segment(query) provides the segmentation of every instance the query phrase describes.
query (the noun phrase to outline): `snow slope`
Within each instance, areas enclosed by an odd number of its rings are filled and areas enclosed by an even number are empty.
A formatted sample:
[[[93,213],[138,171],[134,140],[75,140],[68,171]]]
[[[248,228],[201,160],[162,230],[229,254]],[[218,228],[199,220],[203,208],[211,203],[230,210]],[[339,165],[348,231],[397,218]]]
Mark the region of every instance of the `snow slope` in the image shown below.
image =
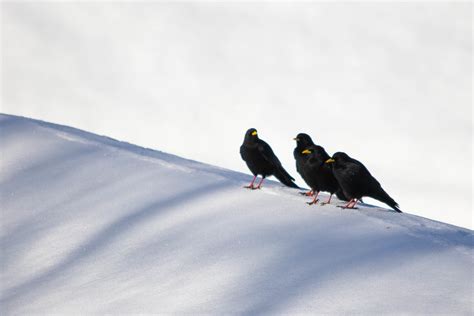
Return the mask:
[[[1,209],[1,287],[0,308],[3,315],[34,313],[214,313],[312,313],[344,313],[473,314],[473,231],[407,214],[400,214],[367,205],[355,210],[342,210],[334,206],[308,206],[296,190],[282,187],[279,183],[269,181],[261,191],[251,191],[241,188],[252,178],[247,175],[203,164],[66,127],[14,116],[0,115],[1,170],[0,175]],[[239,144],[235,144],[235,151],[227,154],[238,155]]]

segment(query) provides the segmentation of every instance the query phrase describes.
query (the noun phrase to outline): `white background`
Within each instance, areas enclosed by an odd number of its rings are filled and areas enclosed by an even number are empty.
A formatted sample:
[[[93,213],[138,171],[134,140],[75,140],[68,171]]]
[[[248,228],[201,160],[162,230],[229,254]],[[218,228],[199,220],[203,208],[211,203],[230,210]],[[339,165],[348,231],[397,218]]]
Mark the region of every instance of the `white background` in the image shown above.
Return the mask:
[[[363,162],[404,211],[472,229],[472,5],[468,3],[269,3],[148,3],[5,3],[1,4],[2,66],[1,112],[31,117],[68,125],[227,168],[248,172],[238,152],[246,129],[256,127],[261,137],[271,145],[288,171],[303,185],[295,170],[292,152],[295,145],[292,139],[298,132],[306,132],[329,152],[344,151]]]

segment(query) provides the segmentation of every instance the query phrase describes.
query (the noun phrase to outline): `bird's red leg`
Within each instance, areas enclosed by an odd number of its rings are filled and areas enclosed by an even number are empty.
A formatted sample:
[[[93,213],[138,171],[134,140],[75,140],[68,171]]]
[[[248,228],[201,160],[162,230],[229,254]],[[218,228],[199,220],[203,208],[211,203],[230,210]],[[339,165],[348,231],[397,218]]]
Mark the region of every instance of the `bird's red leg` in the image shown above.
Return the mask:
[[[255,180],[257,176],[258,175],[255,175],[251,183],[249,184],[251,185],[245,186],[243,187],[245,188],[254,189],[253,185]]]
[[[300,192],[300,194],[307,196],[312,196],[314,195],[314,191],[312,190],[311,190],[307,192]]]
[[[330,204],[331,200],[333,194],[330,194],[329,198],[326,202],[322,202],[321,205],[323,205]]]
[[[353,205],[354,201],[354,199],[351,199],[348,204],[343,207],[345,208],[349,208]]]
[[[357,204],[358,200],[359,199],[354,199],[354,201],[351,207],[352,209],[356,208],[355,205]]]
[[[319,192],[320,191],[314,191],[316,192],[312,191],[314,192],[314,196],[312,201],[311,202],[307,202],[308,205],[312,205],[317,203],[320,200],[318,199],[317,199]]]
[[[261,189],[261,184],[262,184],[264,180],[263,176],[259,183],[257,187],[254,189]]]
[[[356,204],[358,200],[354,198],[355,199],[351,199],[347,205],[341,207],[341,208],[346,209],[355,209],[355,204]]]
[[[349,206],[353,203],[354,199],[352,199],[344,206],[337,206],[344,209],[349,208],[351,207]]]
[[[352,199],[346,206],[343,207],[345,208],[353,208],[355,203],[356,199]]]

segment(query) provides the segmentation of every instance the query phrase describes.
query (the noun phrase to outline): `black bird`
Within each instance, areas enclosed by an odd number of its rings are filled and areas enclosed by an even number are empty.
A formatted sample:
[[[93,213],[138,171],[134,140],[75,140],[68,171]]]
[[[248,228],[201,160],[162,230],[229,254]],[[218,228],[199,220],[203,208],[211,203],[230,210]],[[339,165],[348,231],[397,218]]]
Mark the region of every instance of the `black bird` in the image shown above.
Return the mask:
[[[317,198],[320,191],[325,191],[330,193],[329,199],[321,205],[329,204],[334,193],[340,200],[347,200],[339,186],[338,182],[335,178],[329,165],[325,164],[325,161],[330,158],[324,148],[318,145],[315,145],[310,136],[301,132],[295,139],[297,143],[297,146],[294,150],[294,155],[296,162],[296,168],[298,172],[311,189],[310,193],[302,193],[309,196],[314,195],[313,201],[308,203],[310,205],[315,203],[319,200]]]
[[[333,157],[325,161],[326,164],[331,164],[333,172],[345,196],[350,199],[349,203],[342,208],[354,208],[358,200],[365,196],[371,197],[388,205],[397,212],[402,213],[398,205],[383,189],[380,184],[370,173],[362,163],[350,157],[346,153],[338,152],[333,155]]]
[[[273,175],[282,183],[287,186],[295,188],[299,188],[293,181],[295,180],[285,171],[280,162],[269,145],[264,141],[258,138],[258,135],[256,129],[252,128],[246,132],[244,141],[240,148],[240,153],[242,158],[246,163],[254,177],[251,183],[245,188],[256,189],[260,189],[263,181],[267,176]],[[263,176],[257,187],[253,185],[255,180],[258,175]]]
[[[314,177],[310,176],[305,167],[304,167],[309,158],[308,155],[303,154],[303,151],[311,146],[315,146],[315,145],[310,136],[304,133],[299,133],[294,139],[297,145],[293,152],[296,163],[296,169],[306,183],[312,190],[308,192],[302,192],[301,194],[309,196],[313,196],[314,193],[313,188],[316,184],[314,180]]]

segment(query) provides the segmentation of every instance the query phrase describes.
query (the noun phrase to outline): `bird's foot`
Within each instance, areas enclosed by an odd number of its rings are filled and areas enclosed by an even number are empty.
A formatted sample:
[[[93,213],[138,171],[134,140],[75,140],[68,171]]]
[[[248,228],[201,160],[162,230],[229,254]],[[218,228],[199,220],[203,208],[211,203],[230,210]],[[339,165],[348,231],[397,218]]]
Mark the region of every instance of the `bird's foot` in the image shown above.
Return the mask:
[[[323,206],[331,203],[329,202],[321,202],[320,205]]]
[[[242,188],[248,188],[246,189],[254,190],[261,189],[261,186],[252,186],[248,185],[250,186],[245,186]]]
[[[342,209],[358,209],[358,208],[353,206],[349,207],[344,205],[338,205],[337,207],[341,208]]]
[[[320,199],[316,199],[310,202],[305,202],[309,205],[312,205],[317,203],[319,200]]]
[[[306,192],[298,192],[302,195],[307,196],[313,196],[313,191],[310,191]]]

